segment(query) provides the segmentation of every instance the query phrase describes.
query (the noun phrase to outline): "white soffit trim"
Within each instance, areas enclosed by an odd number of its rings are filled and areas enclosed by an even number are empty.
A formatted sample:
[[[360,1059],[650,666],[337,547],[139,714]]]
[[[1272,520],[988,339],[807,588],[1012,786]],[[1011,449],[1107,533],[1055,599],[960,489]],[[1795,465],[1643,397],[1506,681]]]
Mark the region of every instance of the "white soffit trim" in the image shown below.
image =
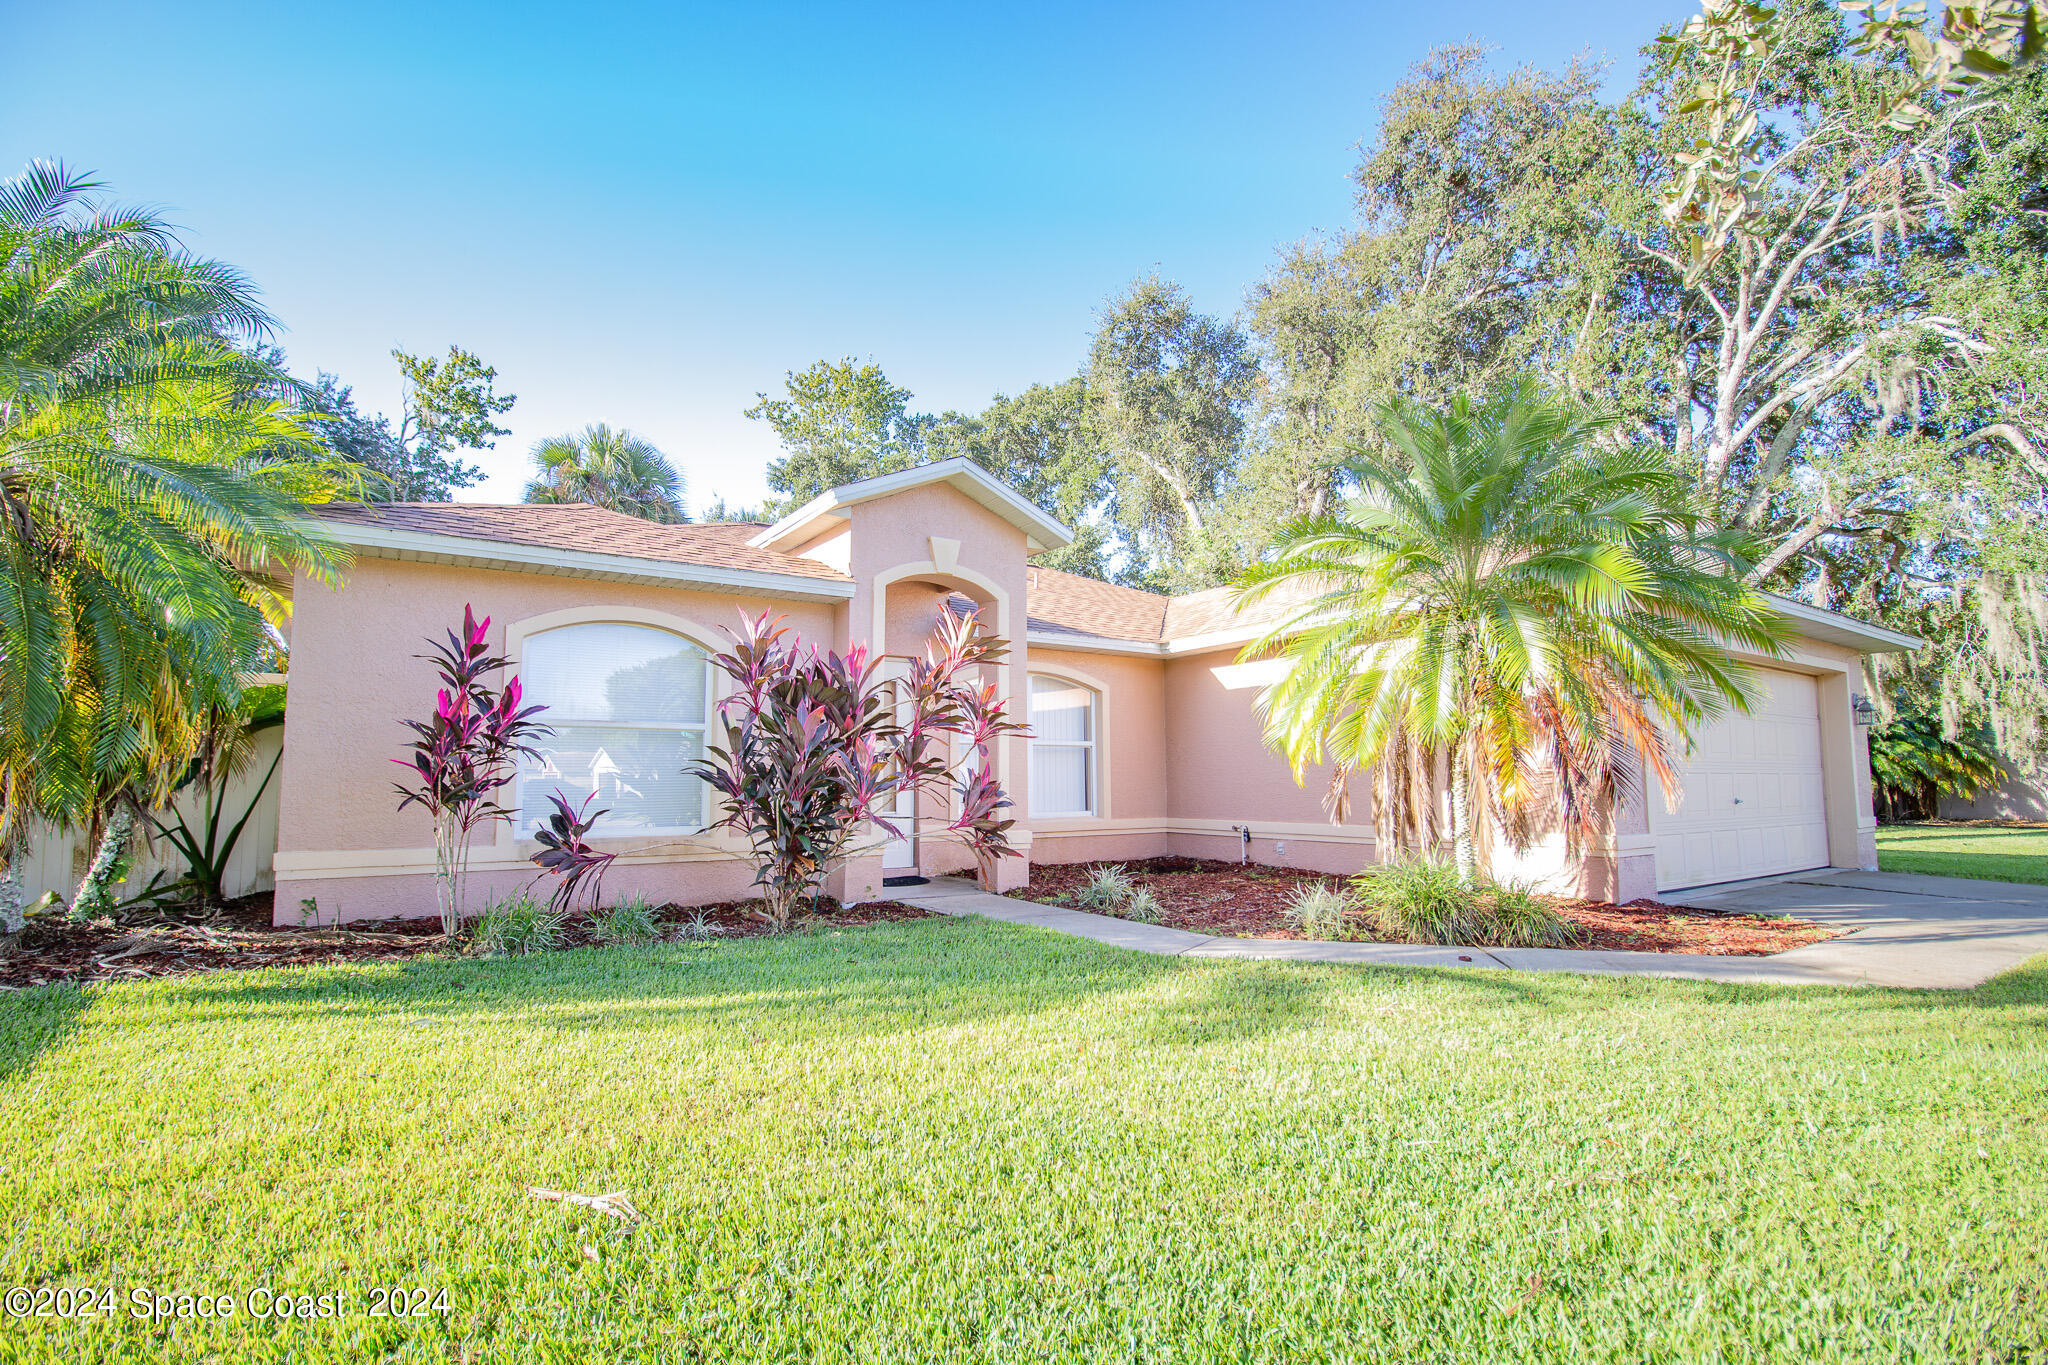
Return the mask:
[[[1918,637],[1863,621],[1789,598],[1767,593],[1770,603],[1797,624],[1801,635],[1807,638],[1854,649],[1864,653],[1910,652],[1925,643]]]
[[[1034,551],[1062,548],[1073,540],[1073,532],[966,457],[957,457],[829,489],[756,535],[749,543],[759,548],[772,549],[825,532],[852,506],[930,484],[946,483],[1025,532],[1028,548]]]
[[[779,598],[826,602],[851,599],[855,590],[852,582],[575,550],[570,550],[342,522],[320,522],[335,538],[368,557],[658,585],[739,592]]]
[[[1079,652],[1128,654],[1161,658],[1166,652],[1163,646],[1153,642],[1128,640],[1113,637],[1073,634],[1060,631],[1027,630],[1025,638],[1028,646],[1054,651],[1064,650]]]
[[[1049,650],[1132,654],[1153,657],[1165,657],[1195,654],[1242,646],[1258,638],[1266,627],[1244,627],[1173,639],[1162,643],[1043,630],[1029,630],[1026,634],[1027,644]]]

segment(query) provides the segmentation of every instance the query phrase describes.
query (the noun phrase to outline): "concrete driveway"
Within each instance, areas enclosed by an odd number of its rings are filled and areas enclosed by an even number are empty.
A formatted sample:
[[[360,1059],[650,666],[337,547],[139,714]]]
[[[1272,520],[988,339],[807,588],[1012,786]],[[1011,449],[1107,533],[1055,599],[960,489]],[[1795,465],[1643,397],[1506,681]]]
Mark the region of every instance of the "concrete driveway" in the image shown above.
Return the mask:
[[[2048,886],[1881,872],[1824,870],[1665,894],[1669,902],[1700,908],[1752,914],[1789,915],[1831,925],[1856,926],[1851,935],[1778,954],[1768,962],[1811,971],[1837,981],[1879,985],[1960,988],[1973,986],[2035,954],[2048,951]]]

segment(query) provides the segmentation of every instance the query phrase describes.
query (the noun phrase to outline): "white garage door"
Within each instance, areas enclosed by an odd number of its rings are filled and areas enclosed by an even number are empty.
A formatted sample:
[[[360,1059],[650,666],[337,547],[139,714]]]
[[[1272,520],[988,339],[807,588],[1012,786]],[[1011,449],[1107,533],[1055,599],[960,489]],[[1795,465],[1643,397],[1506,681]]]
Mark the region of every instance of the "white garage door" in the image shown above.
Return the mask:
[[[1675,812],[1667,811],[1661,788],[1652,780],[1649,802],[1659,890],[1783,873],[1828,865],[1816,680],[1807,676],[1763,669],[1758,676],[1770,693],[1749,715],[1727,714],[1697,732],[1694,753],[1678,763],[1683,795]]]

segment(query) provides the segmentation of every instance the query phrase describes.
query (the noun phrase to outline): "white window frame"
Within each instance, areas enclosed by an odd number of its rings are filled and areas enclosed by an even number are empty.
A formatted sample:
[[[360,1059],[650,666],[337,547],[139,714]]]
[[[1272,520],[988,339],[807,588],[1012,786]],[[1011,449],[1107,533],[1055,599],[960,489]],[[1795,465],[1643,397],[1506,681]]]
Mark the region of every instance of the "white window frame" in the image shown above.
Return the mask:
[[[589,718],[566,713],[561,706],[552,704],[536,719],[544,725],[671,732],[698,735],[700,750],[706,742],[718,701],[715,687],[718,675],[709,647],[665,625],[630,619],[592,618],[563,622],[529,634],[521,642],[519,673],[523,676],[525,657],[536,641],[556,632],[594,625],[619,625],[666,634],[702,654],[704,714],[698,722],[627,721]],[[516,763],[513,787],[514,835],[529,840],[542,821],[541,817],[526,820],[526,789],[529,778],[529,760],[521,756]],[[708,828],[714,792],[706,782],[701,807],[705,820],[697,825],[641,828],[610,838],[668,837],[700,833]],[[592,836],[601,844],[607,837],[601,821]]]
[[[1100,769],[1099,738],[1101,732],[1102,692],[1097,686],[1073,677],[1049,672],[1030,672],[1026,680],[1027,716],[1035,710],[1036,680],[1041,678],[1083,691],[1088,696],[1087,717],[1087,740],[1045,740],[1033,735],[1029,742],[1034,755],[1041,746],[1050,749],[1077,749],[1085,751],[1086,785],[1089,797],[1088,809],[1055,811],[1040,808],[1039,786],[1034,780],[1030,785],[1030,813],[1033,820],[1098,818],[1103,792]]]

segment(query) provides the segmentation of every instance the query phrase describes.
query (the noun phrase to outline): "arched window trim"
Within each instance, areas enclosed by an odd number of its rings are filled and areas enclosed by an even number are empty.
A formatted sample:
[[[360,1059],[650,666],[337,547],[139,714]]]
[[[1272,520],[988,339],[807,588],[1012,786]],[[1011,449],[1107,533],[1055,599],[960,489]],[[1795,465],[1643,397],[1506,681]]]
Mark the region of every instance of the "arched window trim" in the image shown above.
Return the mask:
[[[515,625],[507,633],[515,670],[523,675],[534,640],[560,631],[596,625],[622,625],[672,636],[701,656],[704,714],[695,721],[629,721],[575,712],[566,704],[552,701],[537,719],[550,725],[596,727],[696,735],[699,750],[708,739],[718,700],[720,673],[712,661],[713,650],[689,624],[658,613],[628,609],[596,612],[578,610],[550,613]],[[639,828],[617,833],[607,831],[602,820],[591,834],[600,843],[611,837],[644,838],[697,834],[707,829],[713,798],[707,786],[701,804],[698,824]],[[515,815],[510,833],[515,839],[529,839],[539,822],[538,814],[530,819],[526,801],[528,783],[535,775],[524,758],[515,767],[511,807]],[[605,804],[601,795],[593,808]]]

